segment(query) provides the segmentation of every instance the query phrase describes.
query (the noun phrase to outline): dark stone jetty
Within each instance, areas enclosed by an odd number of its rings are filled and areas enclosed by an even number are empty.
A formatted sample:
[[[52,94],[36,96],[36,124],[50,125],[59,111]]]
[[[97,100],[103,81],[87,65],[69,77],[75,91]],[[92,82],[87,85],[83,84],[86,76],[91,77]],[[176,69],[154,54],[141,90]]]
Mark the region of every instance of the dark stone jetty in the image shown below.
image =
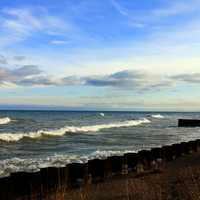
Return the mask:
[[[13,173],[8,177],[4,177],[0,178],[0,199],[3,200],[21,199],[25,200],[27,199],[31,200],[40,199],[48,199],[47,196],[55,192],[60,191],[66,192],[78,187],[82,187],[88,184],[97,183],[97,182],[107,180],[116,176],[123,176],[127,174],[132,173],[138,174],[146,172],[153,170],[158,170],[159,166],[167,162],[171,162],[176,159],[180,157],[188,154],[192,154],[196,152],[200,152],[200,139],[194,141],[184,142],[176,144],[164,146],[160,148],[154,148],[150,150],[143,150],[136,153],[127,153],[122,156],[112,156],[105,159],[95,159],[91,160],[86,163],[73,163],[69,164],[64,167],[57,168],[53,167],[43,168],[39,171],[30,173],[26,172],[21,172]]]
[[[179,119],[178,122],[178,127],[200,127],[200,120],[196,119]]]

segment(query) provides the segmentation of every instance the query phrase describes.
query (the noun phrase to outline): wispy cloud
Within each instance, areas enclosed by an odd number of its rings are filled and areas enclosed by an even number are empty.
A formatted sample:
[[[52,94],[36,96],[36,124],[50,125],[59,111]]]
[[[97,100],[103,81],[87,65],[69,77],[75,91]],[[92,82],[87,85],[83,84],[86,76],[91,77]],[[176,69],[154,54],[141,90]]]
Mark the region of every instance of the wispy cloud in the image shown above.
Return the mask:
[[[133,11],[132,11],[124,7],[116,0],[111,0],[111,3],[116,10],[117,11],[123,16],[127,17],[130,21],[129,24],[134,27],[141,28],[145,26],[146,25],[144,21],[143,22],[135,17],[135,15],[131,12],[135,12]]]
[[[41,74],[42,71],[40,70],[38,66],[30,65],[26,65],[15,69],[10,69],[1,67],[0,70],[0,84],[3,85],[6,83],[14,84],[19,85],[22,80],[27,78],[30,77],[35,76],[39,74]]]
[[[39,19],[35,16],[33,14],[30,9],[4,9],[3,12],[6,17],[3,21],[2,26],[2,28],[4,28],[15,32],[21,34],[27,34],[33,31],[37,30],[41,30],[43,27],[43,25],[40,19]]]
[[[199,84],[200,84],[200,73],[192,73],[190,74],[183,74],[172,76],[171,79],[182,82],[189,83],[194,84],[192,83]]]
[[[13,60],[18,61],[22,61],[26,60],[26,56],[13,56]]]
[[[0,11],[1,16],[0,19],[0,28],[2,33],[0,34],[2,43],[9,44],[13,42],[23,41],[24,40],[30,37],[34,34],[41,33],[51,35],[54,33],[54,35],[62,34],[70,30],[72,27],[69,23],[56,16],[49,14],[49,13],[46,8],[38,7],[31,8],[27,7],[22,7],[24,8],[5,8]]]
[[[111,2],[114,7],[118,12],[119,10],[119,13],[125,16],[129,16],[129,11],[126,9],[121,5],[120,4],[117,0],[111,0]]]
[[[105,75],[76,76],[67,76],[59,78],[54,77],[46,75],[42,70],[40,70],[38,66],[32,65],[26,65],[19,68],[13,69],[12,70],[5,68],[0,68],[0,81],[1,85],[7,83],[14,84],[17,86],[25,86],[29,87],[40,86],[83,86],[104,87],[108,87],[117,89],[122,90],[131,90],[139,92],[145,91],[158,90],[171,87],[174,82],[174,78],[168,77],[162,77],[150,73],[139,71],[127,71],[129,70],[119,71],[111,74]]]
[[[70,43],[70,41],[62,40],[53,40],[49,43],[56,45],[65,45]]]
[[[192,12],[197,11],[199,10],[198,5],[199,7],[200,3],[198,0],[192,0],[190,4],[189,5],[188,1],[184,0],[182,1],[176,0],[174,1],[169,3],[166,7],[162,8],[154,9],[152,12],[153,16],[158,17],[169,17],[179,15],[187,14]]]
[[[90,85],[98,87],[112,87],[125,90],[133,90],[139,92],[150,91],[154,91],[162,89],[171,87],[174,83],[169,79],[171,78],[159,76],[154,74],[142,71],[137,71],[123,70],[125,71],[120,71],[106,76],[88,77],[86,80],[86,85]]]
[[[139,27],[143,27],[154,22],[156,22],[168,17],[182,16],[186,14],[194,13],[199,11],[200,2],[197,0],[192,0],[189,4],[187,0],[179,1],[181,0],[176,0],[168,2],[163,2],[162,6],[158,7],[153,6],[148,9],[143,9],[142,7],[139,11],[137,8],[134,8],[134,3],[129,2],[129,6],[126,5],[125,1],[117,0],[110,0],[111,3],[115,9],[115,10],[119,12],[122,16],[127,17],[128,21],[129,20],[133,22],[129,24],[131,24]]]
[[[5,56],[1,55],[0,56],[0,64],[7,64],[7,60]]]
[[[137,107],[158,108],[159,106],[163,108],[170,108],[178,106],[183,107],[192,100],[190,99],[183,101],[179,104],[177,99],[168,99],[162,101],[153,98],[153,94],[158,91],[172,90],[177,89],[176,86],[187,83],[194,84],[200,84],[200,74],[196,73],[186,74],[179,74],[171,76],[162,76],[143,71],[135,71],[125,70],[105,75],[76,76],[64,76],[59,78],[47,75],[39,66],[33,65],[25,65],[23,66],[11,69],[0,67],[0,89],[5,89],[20,87],[42,87],[44,88],[52,86],[60,87],[75,86],[90,86],[98,88],[102,88],[111,89],[112,92],[106,96],[96,97],[86,96],[77,98],[72,96],[66,99],[64,98],[59,98],[59,102],[54,100],[57,98],[54,96],[45,97],[45,96],[24,97],[24,102],[27,102],[27,99],[35,99],[31,102],[38,102],[38,104],[42,104],[46,102],[56,102],[60,105],[81,106],[100,108],[106,107],[113,108],[128,108],[136,106]],[[152,95],[152,100],[142,98],[142,96],[148,93]],[[22,103],[23,99],[18,96],[18,101]],[[200,103],[196,102],[195,106],[198,107]],[[139,95],[133,99],[133,94]],[[2,102],[7,98],[1,98]],[[12,100],[8,98],[8,102],[11,102]],[[123,92],[124,91],[125,96],[123,99]]]

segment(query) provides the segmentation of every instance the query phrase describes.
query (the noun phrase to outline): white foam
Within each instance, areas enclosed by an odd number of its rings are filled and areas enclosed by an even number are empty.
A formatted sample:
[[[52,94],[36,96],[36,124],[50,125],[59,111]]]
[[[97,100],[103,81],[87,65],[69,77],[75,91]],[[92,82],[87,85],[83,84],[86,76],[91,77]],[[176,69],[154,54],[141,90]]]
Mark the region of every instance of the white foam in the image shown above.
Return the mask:
[[[165,117],[163,115],[159,114],[155,114],[150,116],[153,118],[163,119]]]
[[[0,125],[2,125],[7,124],[11,122],[11,119],[8,117],[4,117],[6,118],[0,118]]]
[[[117,150],[113,151],[115,150],[98,150],[96,151],[91,154],[90,153],[89,160],[97,158],[100,159],[104,159],[111,156],[117,156],[115,155],[121,156],[125,154],[126,153],[136,153],[136,151],[134,150],[125,150],[121,151],[123,150],[119,151],[121,150],[115,151]]]
[[[93,132],[97,132],[103,129],[106,129],[124,127],[137,126],[142,124],[145,123],[150,123],[150,121],[148,119],[144,118],[145,119],[133,120],[132,120],[121,122],[106,124],[95,125],[85,126],[67,126],[63,128],[55,130],[40,130],[36,132],[24,133],[4,133],[0,134],[0,140],[8,142],[15,142],[20,140],[24,138],[29,138],[33,139],[42,137],[43,136],[62,136],[67,133],[82,133]]]
[[[91,153],[92,154],[84,155],[69,155],[57,154],[50,156],[45,157],[47,158],[33,158],[28,159],[14,158],[2,160],[0,162],[0,177],[10,176],[8,175],[11,173],[23,171],[30,172],[34,172],[38,171],[42,168],[53,167],[65,167],[67,164],[72,163],[85,163],[92,159],[98,158],[99,159],[105,159],[110,156],[117,155],[122,155],[126,153],[133,152],[137,152],[133,150],[124,150],[120,151],[108,150],[109,151],[103,150],[101,151],[99,150],[96,151]]]
[[[104,117],[106,115],[104,113],[100,113],[100,116]]]

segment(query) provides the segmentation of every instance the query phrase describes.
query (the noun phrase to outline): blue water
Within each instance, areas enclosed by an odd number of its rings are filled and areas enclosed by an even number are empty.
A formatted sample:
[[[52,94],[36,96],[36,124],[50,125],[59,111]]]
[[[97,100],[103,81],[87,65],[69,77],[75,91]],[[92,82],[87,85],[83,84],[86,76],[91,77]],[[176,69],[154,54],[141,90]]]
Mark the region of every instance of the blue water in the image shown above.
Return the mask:
[[[195,118],[200,119],[200,113],[170,113],[162,112],[158,113],[140,112],[76,112],[54,111],[0,111],[0,175],[4,175],[17,171],[35,171],[42,167],[51,166],[63,166],[70,162],[83,162],[95,157],[105,157],[111,155],[141,150],[164,145],[200,138],[200,128],[177,128],[178,118]]]

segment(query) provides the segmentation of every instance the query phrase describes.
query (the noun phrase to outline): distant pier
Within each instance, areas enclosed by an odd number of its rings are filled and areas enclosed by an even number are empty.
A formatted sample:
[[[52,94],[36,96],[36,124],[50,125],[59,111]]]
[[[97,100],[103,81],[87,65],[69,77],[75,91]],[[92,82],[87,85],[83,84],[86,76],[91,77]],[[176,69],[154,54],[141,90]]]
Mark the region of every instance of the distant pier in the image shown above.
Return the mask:
[[[179,119],[178,122],[178,127],[200,127],[200,120],[196,119]]]

